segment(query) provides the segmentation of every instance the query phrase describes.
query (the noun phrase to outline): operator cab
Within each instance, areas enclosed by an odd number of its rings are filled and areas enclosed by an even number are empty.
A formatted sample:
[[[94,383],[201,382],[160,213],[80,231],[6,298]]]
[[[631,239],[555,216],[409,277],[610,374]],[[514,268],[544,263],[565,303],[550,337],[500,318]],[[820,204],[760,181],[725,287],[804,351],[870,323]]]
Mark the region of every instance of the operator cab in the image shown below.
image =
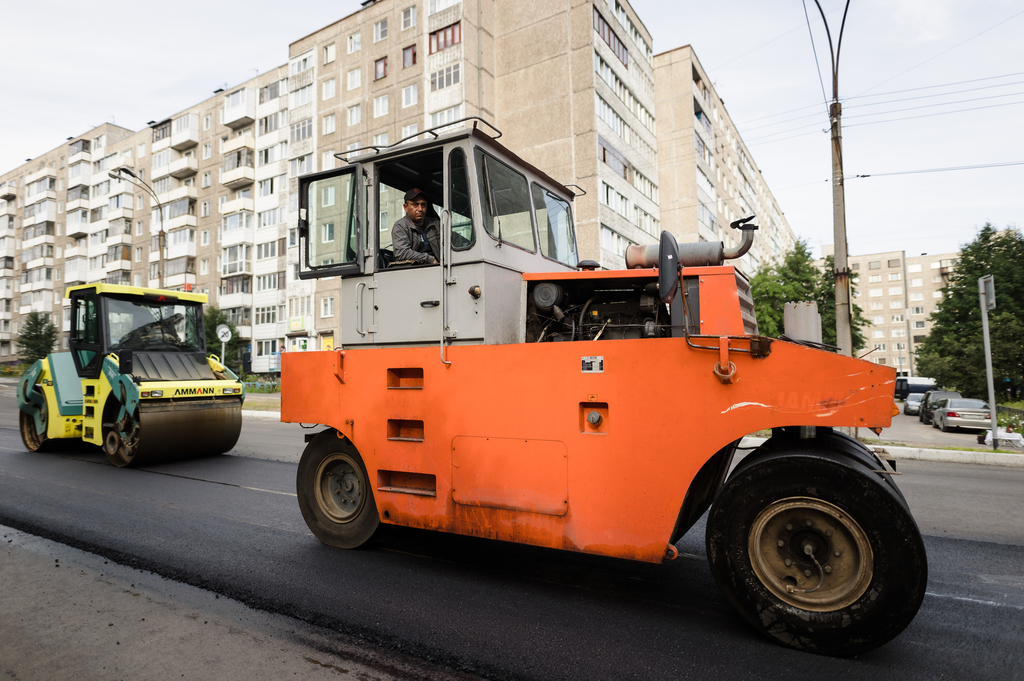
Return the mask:
[[[520,307],[524,272],[575,271],[578,259],[571,206],[573,192],[523,160],[477,128],[476,118],[470,128],[447,132],[437,129],[419,133],[430,139],[361,150],[341,168],[300,177],[299,196],[300,279],[340,277],[342,345],[346,346],[434,344],[497,344],[523,342],[521,320],[509,311]],[[391,232],[395,221],[404,216],[404,193],[414,187],[424,190],[440,223],[440,266],[395,262]]]

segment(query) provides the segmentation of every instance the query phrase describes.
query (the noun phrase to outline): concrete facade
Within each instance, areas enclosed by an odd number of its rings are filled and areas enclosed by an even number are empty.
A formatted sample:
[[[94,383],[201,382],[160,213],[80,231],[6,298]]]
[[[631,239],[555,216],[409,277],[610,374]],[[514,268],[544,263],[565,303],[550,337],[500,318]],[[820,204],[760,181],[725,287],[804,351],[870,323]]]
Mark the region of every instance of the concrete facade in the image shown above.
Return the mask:
[[[870,324],[864,329],[868,345],[861,353],[869,352],[864,358],[879,364],[896,367],[901,376],[918,376],[912,355],[930,332],[933,324],[929,316],[940,308],[943,298],[942,290],[956,263],[957,253],[908,256],[904,250],[864,255],[850,255],[848,259],[851,272],[851,282],[856,288],[853,301],[861,307]],[[832,244],[822,246],[823,257],[833,255],[834,249]],[[822,259],[814,262],[820,269],[826,262]]]
[[[739,242],[741,234],[729,227],[731,222],[754,214],[759,228],[752,249],[740,260],[739,267],[750,276],[763,263],[780,256],[795,246],[796,238],[724,105],[691,47],[684,46],[655,56],[654,61],[659,132],[658,139],[659,173],[661,189],[661,215],[664,227],[674,233],[679,241],[724,241],[728,247]]]
[[[662,227],[662,205],[673,210],[672,229],[680,239],[733,238],[722,231],[699,231],[696,207],[683,208],[679,189],[664,194],[663,185],[694,184],[693,123],[691,76],[700,65],[686,66],[685,96],[673,100],[671,87],[655,87],[656,64],[650,35],[628,3],[621,0],[536,0],[527,5],[486,0],[380,0],[288,45],[287,62],[136,132],[103,124],[0,176],[0,361],[14,361],[18,315],[34,310],[50,313],[63,331],[57,349],[66,349],[70,309],[60,301],[67,284],[100,281],[177,289],[188,285],[225,311],[251,345],[254,372],[277,372],[282,351],[333,349],[340,338],[340,286],[337,280],[298,281],[297,191],[299,175],[336,167],[359,148],[389,145],[466,116],[479,116],[502,130],[502,143],[561,182],[580,186],[574,208],[580,255],[613,270],[624,266],[624,249],[631,243],[656,243]],[[793,241],[781,213],[757,175],[753,185],[762,228],[757,241],[771,240],[773,254]],[[738,136],[719,101],[720,130],[707,141],[717,155],[711,167],[734,168]],[[656,94],[665,92],[666,108],[681,121],[666,130],[682,140],[689,124],[689,159],[661,140],[655,118]],[[153,187],[163,211],[147,192],[107,175],[123,166]],[[716,221],[736,218],[742,211],[726,198],[717,200]],[[764,256],[762,245],[741,264],[750,273]],[[719,170],[723,198],[739,190]],[[659,150],[671,149],[672,164],[659,167]]]

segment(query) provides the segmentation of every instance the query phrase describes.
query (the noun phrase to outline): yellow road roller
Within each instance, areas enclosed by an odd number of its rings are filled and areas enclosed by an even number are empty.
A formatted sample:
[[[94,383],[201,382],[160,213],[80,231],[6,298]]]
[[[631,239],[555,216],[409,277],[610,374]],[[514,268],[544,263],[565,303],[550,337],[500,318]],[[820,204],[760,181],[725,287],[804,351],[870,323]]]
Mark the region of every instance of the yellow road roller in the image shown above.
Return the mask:
[[[217,455],[231,450],[240,435],[244,384],[215,356],[206,353],[203,307],[207,295],[100,283],[69,287],[65,296],[71,300],[70,352],[54,353],[34,363],[19,381],[17,397],[20,411],[20,430],[24,444],[31,451],[42,450],[53,440],[78,439],[102,447],[110,461],[117,466],[142,465],[173,459]]]

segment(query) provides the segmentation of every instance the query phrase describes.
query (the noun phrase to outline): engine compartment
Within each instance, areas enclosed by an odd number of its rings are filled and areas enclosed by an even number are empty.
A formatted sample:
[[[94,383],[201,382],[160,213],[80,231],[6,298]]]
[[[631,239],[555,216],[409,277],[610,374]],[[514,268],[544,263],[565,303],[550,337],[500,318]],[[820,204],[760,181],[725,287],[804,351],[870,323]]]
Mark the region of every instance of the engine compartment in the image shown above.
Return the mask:
[[[672,336],[672,313],[669,306],[658,300],[658,281],[647,277],[632,279],[613,279],[541,281],[528,282],[527,299],[526,342],[561,342],[586,340],[659,338]]]

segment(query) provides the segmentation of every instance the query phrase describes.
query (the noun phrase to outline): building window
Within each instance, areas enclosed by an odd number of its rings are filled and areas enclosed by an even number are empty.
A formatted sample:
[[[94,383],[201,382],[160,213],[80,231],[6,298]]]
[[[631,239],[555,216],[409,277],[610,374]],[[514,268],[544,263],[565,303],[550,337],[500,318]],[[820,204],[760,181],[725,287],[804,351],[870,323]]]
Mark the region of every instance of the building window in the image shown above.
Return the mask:
[[[326,100],[335,97],[336,81],[333,77],[331,79],[324,81],[322,87],[322,99]]]
[[[359,103],[348,108],[347,122],[349,126],[355,125],[361,123],[361,106]]]
[[[889,276],[889,280],[892,281],[900,281],[902,278],[902,274],[898,272],[894,273],[890,273]]]
[[[902,287],[898,286],[896,287],[891,287],[887,290],[889,295],[902,295],[903,291]]]
[[[388,112],[389,96],[385,94],[375,98],[374,101],[374,118],[376,118],[387,114]]]
[[[204,160],[210,158],[212,154],[212,145],[209,143],[203,144],[202,157]]]
[[[412,45],[403,49],[403,68],[408,68],[416,64],[416,45]]]
[[[290,142],[294,144],[295,143],[313,136],[312,118],[308,118],[291,125],[290,132]]]
[[[387,20],[386,18],[379,21],[374,24],[374,43],[378,42],[387,38],[388,34],[388,27]]]
[[[375,61],[374,68],[374,79],[379,80],[385,78],[387,74],[387,57],[383,57]]]
[[[900,265],[900,260],[898,259],[889,259],[888,262],[888,267],[890,268],[899,267]]]
[[[460,64],[454,64],[431,74],[430,78],[431,86],[431,91],[437,91],[459,83],[460,81]]]
[[[347,51],[349,55],[360,50],[361,48],[361,33],[356,33],[349,36],[347,40]]]
[[[415,83],[404,88],[402,92],[403,103],[402,104],[403,108],[417,104],[418,94],[418,84]]]
[[[429,34],[429,54],[433,54],[456,44],[461,43],[461,30],[460,21],[436,31]]]
[[[605,250],[612,252],[619,256],[624,256],[627,247],[635,243],[624,237],[618,233],[602,224],[601,226],[601,247]]]
[[[347,90],[353,90],[361,85],[361,69],[357,67],[357,68],[350,70],[347,75]]]
[[[462,0],[428,0],[428,14],[431,15],[435,13],[459,3]]]
[[[311,172],[313,171],[312,156],[311,154],[306,154],[290,160],[290,173],[293,177]]]
[[[881,261],[871,261],[873,262],[869,262],[869,269],[873,270],[880,269],[881,267]]]
[[[328,170],[333,169],[336,165],[336,159],[334,155],[335,152],[333,150],[330,150],[322,152],[322,157],[321,170]]]
[[[374,146],[379,146],[383,147],[388,145],[388,133],[382,133],[375,136],[373,142]]]
[[[323,64],[327,64],[332,63],[335,59],[335,45],[336,44],[332,43],[323,47]]]
[[[618,37],[596,7],[594,7],[594,29],[604,40],[624,65],[628,68],[628,52],[626,47]]]
[[[326,297],[321,299],[321,318],[329,318],[334,316],[334,296],[330,297]]]
[[[925,308],[922,306],[914,306],[916,307],[912,307],[911,312],[912,315],[923,315],[925,312]]]
[[[211,186],[212,182],[211,173],[204,173],[202,177],[202,181],[201,186],[203,188],[207,188]]]
[[[290,94],[290,107],[293,109],[297,107],[308,103],[313,100],[313,85],[311,84],[298,89]]]
[[[881,281],[881,275],[870,275],[869,278],[869,283],[880,283]]]
[[[416,25],[416,6],[412,6],[402,10],[401,16],[401,27],[403,31],[413,27]]]
[[[201,203],[201,217],[208,217],[210,214],[210,201],[205,201]]]
[[[418,125],[415,123],[409,125],[403,126],[401,132],[401,136],[402,140],[410,138],[414,136],[418,133]]]
[[[923,286],[923,282],[924,282],[923,278],[913,278],[910,283],[911,288],[912,287],[918,287]]]
[[[462,110],[462,103],[453,107],[431,114],[431,127],[436,127],[450,123],[454,121],[459,120],[463,117]]]
[[[321,226],[321,243],[333,243],[334,239],[334,223],[326,223]]]
[[[926,325],[926,321],[914,321],[913,324],[913,328],[916,329],[924,329]]]
[[[322,134],[327,135],[335,132],[335,114],[331,114],[324,117],[322,126],[323,130]]]

